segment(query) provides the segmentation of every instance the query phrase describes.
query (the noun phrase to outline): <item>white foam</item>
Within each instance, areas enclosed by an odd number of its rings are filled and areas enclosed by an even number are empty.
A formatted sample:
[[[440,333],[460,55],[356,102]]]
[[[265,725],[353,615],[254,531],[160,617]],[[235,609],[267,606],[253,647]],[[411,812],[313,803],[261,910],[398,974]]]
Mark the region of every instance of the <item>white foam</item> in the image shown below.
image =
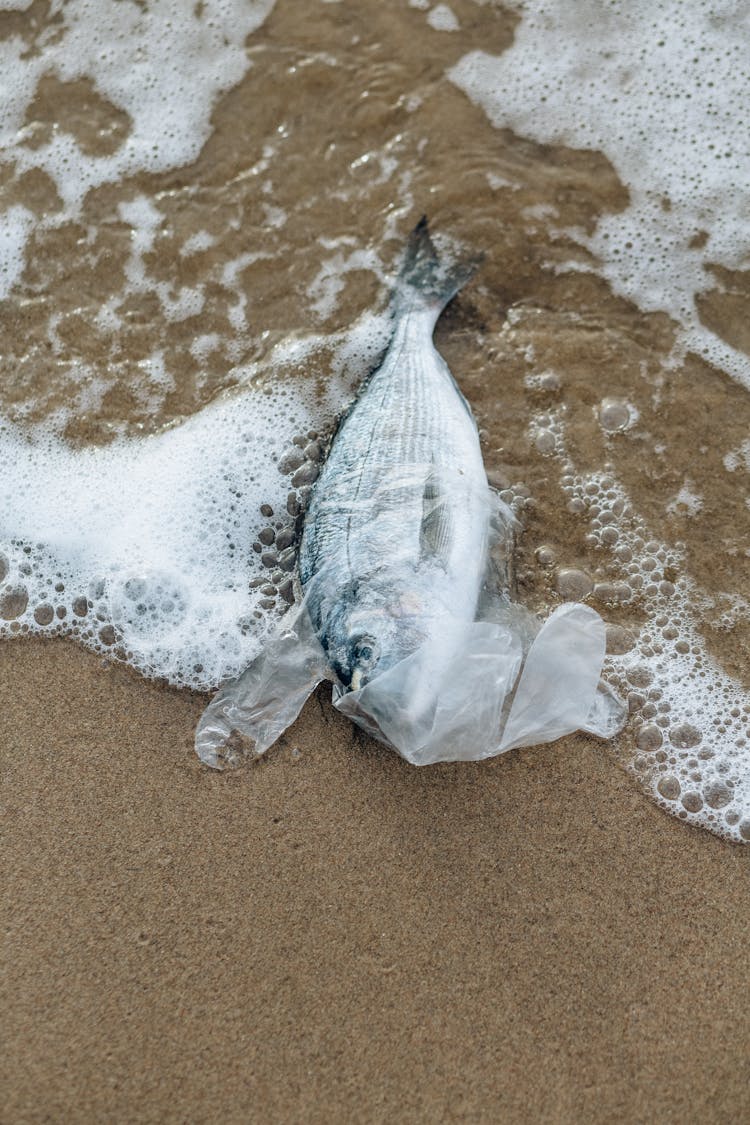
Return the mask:
[[[580,230],[568,231],[599,258],[600,268],[617,292],[636,301],[643,310],[667,310],[682,327],[681,347],[694,349],[750,387],[750,360],[700,324],[695,296],[718,285],[708,266],[716,262],[730,268],[745,268],[750,249],[750,183],[747,176],[750,119],[745,111],[750,91],[750,66],[746,50],[750,12],[730,0],[698,0],[686,6],[681,0],[668,0],[656,6],[645,0],[615,0],[605,5],[570,0],[513,2],[522,14],[512,47],[498,58],[478,50],[463,57],[450,72],[451,79],[485,110],[493,124],[542,142],[603,151],[630,192],[630,203],[622,212],[601,216],[592,235]]]
[[[222,337],[217,333],[210,333],[197,336],[190,345],[190,354],[199,362],[204,362],[208,355],[220,349],[222,345]]]
[[[692,517],[698,514],[704,507],[704,501],[702,496],[695,488],[694,483],[686,477],[675,498],[667,504],[666,510],[668,514],[680,517],[684,516]]]
[[[323,260],[317,274],[308,286],[307,294],[311,299],[310,308],[321,319],[326,320],[335,310],[339,295],[344,290],[346,274],[357,270],[371,271],[382,280],[385,280],[383,266],[375,251],[368,249],[357,249],[345,256],[340,251]]]
[[[460,25],[456,16],[452,9],[447,5],[441,3],[432,8],[428,13],[426,18],[429,25],[435,30],[451,32],[459,30]]]
[[[228,311],[228,318],[235,331],[239,333],[245,332],[248,328],[247,315],[247,295],[240,286],[240,275],[246,267],[260,260],[272,258],[271,252],[263,251],[251,251],[242,254],[224,263],[221,270],[220,280],[224,287],[235,290],[235,301]]]
[[[24,250],[27,237],[33,225],[33,216],[28,209],[20,205],[15,205],[4,213],[0,221],[0,299],[5,298],[20,277],[25,263]]]
[[[725,468],[730,472],[734,472],[741,467],[750,471],[750,439],[744,439],[736,449],[731,450],[725,454],[723,461]]]
[[[119,216],[131,227],[131,251],[124,268],[125,282],[117,296],[110,298],[100,311],[97,319],[101,327],[115,328],[120,324],[119,307],[131,293],[155,292],[160,302],[164,320],[178,322],[199,314],[205,303],[205,294],[203,286],[184,286],[174,290],[168,282],[155,280],[149,276],[144,261],[144,255],[152,251],[163,216],[150,198],[144,195],[138,195],[131,200],[118,205]]]
[[[0,143],[7,159],[15,163],[18,173],[41,168],[53,179],[65,209],[47,222],[56,222],[77,215],[88,190],[139,172],[158,172],[192,162],[210,134],[210,115],[218,96],[241,80],[250,64],[244,45],[248,35],[264,21],[274,0],[207,0],[198,6],[175,0],[153,0],[146,6],[126,0],[104,7],[96,0],[71,0],[59,8],[60,24],[45,38],[43,51],[29,51],[21,36],[0,40]],[[95,155],[82,149],[71,134],[58,129],[42,144],[29,147],[23,123],[41,77],[52,74],[65,83],[84,78],[91,80],[100,94],[130,118],[131,129],[121,145],[110,155]]]
[[[201,230],[187,238],[180,250],[181,257],[188,257],[208,249],[215,244],[215,238],[207,231]]]
[[[267,227],[271,229],[279,229],[285,225],[288,218],[288,214],[283,208],[266,203],[264,203],[263,208]]]
[[[242,389],[217,401],[186,421],[149,438],[117,441],[105,448],[71,449],[48,428],[28,436],[8,423],[0,425],[0,635],[70,634],[94,649],[127,661],[144,674],[194,688],[211,688],[242,670],[256,654],[267,631],[287,605],[282,588],[292,577],[290,493],[296,494],[317,472],[309,448],[312,434],[328,427],[387,340],[387,317],[367,317],[341,336],[287,341],[265,365],[232,372]],[[285,383],[282,367],[339,343],[325,395],[315,388],[318,381]],[[170,384],[159,352],[142,362],[145,386]]]

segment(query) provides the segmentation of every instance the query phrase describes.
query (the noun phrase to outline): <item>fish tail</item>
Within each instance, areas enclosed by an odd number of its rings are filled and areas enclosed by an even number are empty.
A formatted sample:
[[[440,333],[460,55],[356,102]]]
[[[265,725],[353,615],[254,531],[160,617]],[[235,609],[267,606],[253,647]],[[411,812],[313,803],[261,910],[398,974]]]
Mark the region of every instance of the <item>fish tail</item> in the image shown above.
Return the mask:
[[[423,216],[410,235],[405,255],[398,277],[394,297],[395,311],[403,311],[416,305],[431,308],[438,314],[452,298],[473,275],[481,263],[483,255],[473,256],[450,261],[445,258],[441,259],[430,236],[427,217]]]

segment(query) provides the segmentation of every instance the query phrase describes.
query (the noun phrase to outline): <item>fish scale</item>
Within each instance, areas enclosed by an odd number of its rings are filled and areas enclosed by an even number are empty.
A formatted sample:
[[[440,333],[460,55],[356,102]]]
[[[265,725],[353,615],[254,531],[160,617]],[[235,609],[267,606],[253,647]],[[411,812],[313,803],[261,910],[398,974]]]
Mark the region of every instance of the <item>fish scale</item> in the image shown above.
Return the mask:
[[[417,542],[422,519],[422,500],[427,472],[451,472],[458,477],[463,469],[465,484],[462,490],[469,500],[486,484],[475,426],[450,375],[431,343],[433,316],[421,310],[408,314],[409,323],[398,328],[391,350],[338,435],[322,475],[309,513],[303,553],[303,585],[324,565],[335,569],[339,550],[342,564],[348,567],[351,552],[346,545],[355,531],[371,519],[374,496],[397,477],[399,465],[413,480],[378,505],[379,513],[389,506],[399,510],[405,537]],[[401,337],[405,336],[418,355],[404,354]],[[477,513],[477,524],[482,525],[482,514]]]

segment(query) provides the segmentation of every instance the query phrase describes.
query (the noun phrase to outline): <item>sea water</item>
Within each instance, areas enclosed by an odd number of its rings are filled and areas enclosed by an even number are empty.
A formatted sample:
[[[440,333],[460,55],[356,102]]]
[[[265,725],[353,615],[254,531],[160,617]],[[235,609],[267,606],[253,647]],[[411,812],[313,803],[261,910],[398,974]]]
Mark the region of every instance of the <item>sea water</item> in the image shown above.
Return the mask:
[[[441,319],[436,340],[477,413],[489,477],[519,512],[518,574],[521,599],[543,616],[568,598],[590,601],[608,621],[608,677],[628,700],[632,718],[612,750],[652,796],[674,814],[736,840],[750,839],[750,753],[748,525],[749,127],[744,117],[750,8],[739,3],[613,3],[395,0],[379,3],[207,0],[195,6],[160,0],[0,3],[0,301],[0,475],[0,634],[66,635],[173,685],[210,689],[247,665],[294,596],[294,538],[335,418],[387,344],[387,296],[406,236],[423,211],[452,244],[487,255],[481,273]]]

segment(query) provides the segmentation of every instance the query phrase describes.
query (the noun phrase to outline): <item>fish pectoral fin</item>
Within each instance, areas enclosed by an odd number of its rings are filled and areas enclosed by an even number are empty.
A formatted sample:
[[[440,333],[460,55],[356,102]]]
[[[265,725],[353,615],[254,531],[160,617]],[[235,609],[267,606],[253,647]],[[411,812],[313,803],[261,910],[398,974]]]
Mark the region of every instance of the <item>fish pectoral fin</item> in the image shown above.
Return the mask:
[[[441,490],[437,478],[431,475],[425,482],[422,500],[422,517],[420,529],[420,553],[441,561],[447,561],[452,533],[452,521],[448,499]]]
[[[236,767],[261,756],[297,718],[310,694],[321,681],[330,675],[327,663],[320,647],[311,639],[292,630],[287,630],[272,638],[264,650],[239,677],[223,685],[211,701],[199,720],[195,736],[195,750],[205,764],[217,769]]]

